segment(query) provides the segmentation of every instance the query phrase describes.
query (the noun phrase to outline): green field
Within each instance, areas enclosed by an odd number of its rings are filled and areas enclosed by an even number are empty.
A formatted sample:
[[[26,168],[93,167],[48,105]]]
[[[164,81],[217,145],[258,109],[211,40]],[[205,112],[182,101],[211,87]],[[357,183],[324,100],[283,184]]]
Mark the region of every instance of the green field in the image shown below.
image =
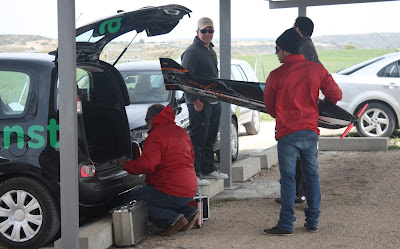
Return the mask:
[[[395,52],[391,49],[342,49],[340,50],[321,50],[317,51],[320,60],[325,67],[330,73],[334,73],[366,60],[385,54]],[[265,82],[266,79],[271,71],[280,66],[280,64],[275,54],[263,54],[265,55],[249,56],[238,56],[235,58],[247,61],[255,70],[257,60],[257,75],[260,82]],[[262,57],[262,64],[260,63]]]
[[[382,55],[394,52],[392,49],[342,49],[340,50],[321,50],[317,51],[320,60],[325,67],[330,73],[334,73],[366,60]],[[281,65],[278,60],[276,54],[263,54],[265,55],[251,56],[238,56],[235,58],[247,61],[254,69],[258,66],[256,71],[259,82],[265,82],[266,79],[271,71],[275,69]],[[261,122],[274,122],[275,120],[269,114],[262,113],[260,119],[261,117]],[[262,57],[262,65],[260,62]],[[260,69],[263,68],[263,71]]]

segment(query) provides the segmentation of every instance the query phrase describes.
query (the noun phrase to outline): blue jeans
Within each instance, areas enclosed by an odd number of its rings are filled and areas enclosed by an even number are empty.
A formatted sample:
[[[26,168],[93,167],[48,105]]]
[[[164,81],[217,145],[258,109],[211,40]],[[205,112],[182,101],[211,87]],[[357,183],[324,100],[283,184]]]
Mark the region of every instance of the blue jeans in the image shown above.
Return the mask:
[[[221,103],[213,104],[207,103],[209,102],[204,102],[203,109],[201,112],[197,112],[194,107],[194,104],[188,104],[189,118],[190,122],[189,129],[189,133],[194,150],[195,156],[195,160],[194,164],[195,168],[197,174],[201,174],[206,175],[216,170],[216,167],[214,163],[214,144],[216,140],[219,130],[220,119],[221,111]]]
[[[318,170],[318,165],[317,161],[318,155],[318,136],[315,132],[308,130],[301,130],[287,135],[279,139],[277,144],[279,165],[281,180],[281,205],[280,216],[277,227],[283,230],[292,231],[293,229],[293,223],[296,219],[294,216],[294,208],[296,192],[296,183],[295,179],[296,175],[296,161],[297,155],[300,155],[301,163],[301,169],[304,175],[305,187],[305,193],[308,207],[305,210],[306,222],[312,226],[317,227],[319,221],[321,194]]]
[[[167,225],[172,226],[182,215],[186,218],[188,218],[195,214],[197,208],[185,204],[191,202],[192,198],[183,197],[179,197],[166,194],[160,191],[149,185],[146,185],[136,190],[129,193],[123,197],[122,202],[124,203],[128,202],[132,200],[144,200],[147,204],[149,222],[150,221],[156,225],[163,226]]]

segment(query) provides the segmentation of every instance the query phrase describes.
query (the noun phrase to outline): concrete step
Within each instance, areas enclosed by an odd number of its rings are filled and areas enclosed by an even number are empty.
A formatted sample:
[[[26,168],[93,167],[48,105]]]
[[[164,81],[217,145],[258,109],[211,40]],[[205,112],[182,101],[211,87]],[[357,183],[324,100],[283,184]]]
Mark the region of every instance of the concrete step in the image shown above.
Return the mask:
[[[385,137],[346,137],[342,139],[338,137],[319,137],[319,151],[387,151],[389,146],[389,138]]]
[[[260,158],[261,169],[270,169],[273,165],[278,164],[277,145],[275,144],[266,150],[261,152],[255,156]]]
[[[224,179],[205,179],[208,180],[210,183],[210,185],[206,186],[198,186],[197,191],[197,193],[200,193],[204,195],[209,195],[207,196],[211,197],[223,191],[224,189]]]
[[[113,245],[112,220],[111,215],[107,215],[98,220],[90,222],[84,225],[79,228],[79,249],[106,249]],[[54,249],[62,249],[61,239],[59,239],[54,242]]]
[[[258,157],[251,157],[235,162],[232,166],[232,181],[237,182],[243,182],[247,180],[256,174],[261,171],[260,158]]]

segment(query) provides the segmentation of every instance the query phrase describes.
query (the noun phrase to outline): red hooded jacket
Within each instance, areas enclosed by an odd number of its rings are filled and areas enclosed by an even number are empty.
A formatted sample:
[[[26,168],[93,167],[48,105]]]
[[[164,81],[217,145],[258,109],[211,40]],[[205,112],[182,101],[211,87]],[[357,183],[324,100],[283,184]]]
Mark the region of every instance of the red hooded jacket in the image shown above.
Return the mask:
[[[319,136],[318,122],[319,116],[318,101],[320,89],[325,96],[325,100],[335,104],[342,98],[342,93],[339,87],[327,70],[320,64],[306,60],[302,54],[288,55],[284,58],[283,65],[271,72],[266,81],[264,93],[264,102],[267,112],[276,119],[276,129],[275,138],[277,140],[284,136],[300,130],[310,130],[316,132]]]
[[[148,132],[149,135],[145,141],[143,147],[142,155],[138,158],[134,160],[130,160],[126,163],[125,170],[133,175],[143,174],[147,174],[146,183],[166,194],[181,197],[193,197],[197,190],[197,179],[194,166],[194,156],[193,147],[188,133],[182,128],[177,126],[174,121],[175,117],[171,106],[166,106],[160,113],[153,118],[152,127]]]

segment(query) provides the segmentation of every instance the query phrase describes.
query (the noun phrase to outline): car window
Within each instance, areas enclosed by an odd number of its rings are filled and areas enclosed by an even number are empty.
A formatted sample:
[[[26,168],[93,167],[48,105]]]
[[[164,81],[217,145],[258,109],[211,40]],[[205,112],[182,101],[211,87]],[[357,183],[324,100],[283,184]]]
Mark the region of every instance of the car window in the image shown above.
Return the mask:
[[[377,57],[379,58],[374,58],[361,63],[355,65],[343,70],[339,71],[338,74],[343,75],[349,75],[371,64],[383,59],[385,57]]]
[[[89,99],[90,93],[89,95],[90,87],[90,77],[88,73],[85,70],[78,68],[76,70],[77,84],[80,91],[81,92],[77,94],[80,94],[81,99],[88,101],[89,101]]]
[[[28,98],[31,86],[31,77],[27,74],[23,72],[11,71],[0,71],[0,116],[3,118],[14,118],[23,114],[27,108],[28,104]]]
[[[242,68],[238,65],[231,65],[231,70],[232,78],[233,80],[242,81],[248,81],[246,75],[244,73]]]
[[[130,104],[147,103],[154,103],[169,102],[171,93],[165,89],[163,82],[163,77],[160,71],[142,71],[140,72],[121,72],[126,84],[130,99]]]
[[[398,78],[399,76],[399,62],[394,62],[383,68],[378,72],[378,76],[381,77],[393,77]]]
[[[94,31],[95,30],[91,29],[83,33],[76,37],[76,42],[82,42],[95,43],[104,37],[105,36],[98,36],[94,37],[93,35]]]

